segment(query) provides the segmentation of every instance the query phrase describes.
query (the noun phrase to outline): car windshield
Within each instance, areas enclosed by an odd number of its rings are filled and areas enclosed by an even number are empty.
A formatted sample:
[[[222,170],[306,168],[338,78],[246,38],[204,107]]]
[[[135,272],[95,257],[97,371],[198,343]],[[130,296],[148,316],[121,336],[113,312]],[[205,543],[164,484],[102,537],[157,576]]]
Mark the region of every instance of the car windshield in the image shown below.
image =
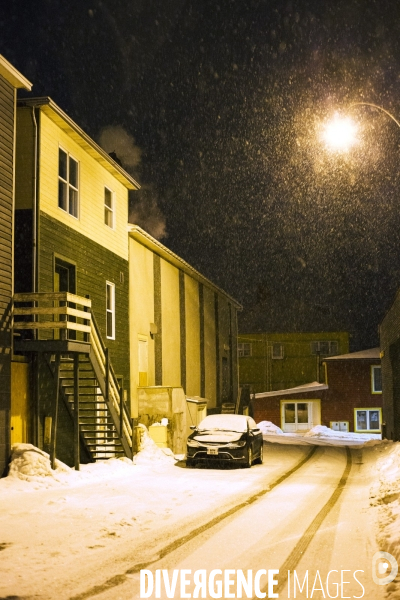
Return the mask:
[[[208,415],[196,428],[200,431],[210,430],[231,431],[242,433],[247,431],[247,417],[242,415],[225,414]]]

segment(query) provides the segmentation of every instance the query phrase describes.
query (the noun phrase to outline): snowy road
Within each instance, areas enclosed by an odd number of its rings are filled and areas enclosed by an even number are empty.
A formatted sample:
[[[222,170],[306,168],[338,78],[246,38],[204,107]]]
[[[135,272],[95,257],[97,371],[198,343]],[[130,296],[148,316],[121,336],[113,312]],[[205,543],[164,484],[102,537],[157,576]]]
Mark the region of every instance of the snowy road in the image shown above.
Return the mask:
[[[337,597],[359,597],[380,599],[383,590],[371,580],[371,558],[378,549],[374,540],[372,521],[375,509],[369,508],[369,490],[374,476],[377,453],[374,448],[351,450],[351,471],[345,448],[318,447],[311,457],[309,448],[268,445],[264,464],[250,469],[185,469],[182,465],[130,466],[119,463],[120,470],[107,475],[102,481],[86,479],[74,486],[29,490],[23,487],[0,485],[0,545],[5,544],[0,559],[0,597],[48,599],[131,599],[139,597],[139,569],[168,569],[171,576],[174,569],[200,570],[227,569],[257,572],[262,569],[279,569],[279,598],[294,597],[293,570],[302,584],[308,569],[308,594],[297,591],[297,598],[335,597],[335,582],[344,581]],[[306,540],[305,535],[324,506],[323,520]],[[291,572],[290,591],[285,582],[283,567]],[[336,494],[341,481],[344,488],[332,506],[332,495]],[[179,583],[174,598],[181,598]],[[330,570],[335,570],[330,576],[328,590],[326,580]],[[350,476],[343,482],[346,466]],[[167,597],[163,585],[161,597]],[[265,578],[259,581],[265,587]]]

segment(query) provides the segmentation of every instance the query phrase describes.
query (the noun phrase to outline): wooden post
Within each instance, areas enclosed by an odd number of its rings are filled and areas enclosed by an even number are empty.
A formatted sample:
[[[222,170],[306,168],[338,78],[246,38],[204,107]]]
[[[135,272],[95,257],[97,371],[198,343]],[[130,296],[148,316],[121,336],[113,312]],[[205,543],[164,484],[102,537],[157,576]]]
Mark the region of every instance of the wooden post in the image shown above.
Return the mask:
[[[79,353],[75,353],[74,356],[74,462],[75,470],[79,472],[80,466],[80,447],[79,414]]]
[[[132,434],[132,441],[131,439],[132,447],[132,459],[137,450],[137,437],[135,429],[135,418],[132,418],[131,420]]]
[[[124,414],[124,410],[123,401],[124,403],[123,396],[123,390],[121,386],[119,389],[119,393],[120,399],[119,397],[120,403],[120,438],[122,443],[123,433],[123,426]]]
[[[109,362],[109,349],[107,348],[105,348],[106,368],[106,379],[105,383],[106,385],[106,395],[105,399],[108,404],[109,401],[109,377],[110,373]]]
[[[55,391],[54,410],[52,424],[51,448],[50,452],[51,468],[55,470],[56,450],[57,424],[58,418],[59,391],[60,369],[60,354],[56,354],[55,373]]]

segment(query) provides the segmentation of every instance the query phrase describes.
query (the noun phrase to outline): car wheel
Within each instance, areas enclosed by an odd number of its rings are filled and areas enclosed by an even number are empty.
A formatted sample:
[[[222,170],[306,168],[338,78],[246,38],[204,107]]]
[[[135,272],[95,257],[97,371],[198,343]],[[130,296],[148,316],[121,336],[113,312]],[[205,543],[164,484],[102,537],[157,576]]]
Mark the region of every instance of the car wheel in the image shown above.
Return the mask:
[[[187,459],[186,462],[186,467],[192,468],[193,466],[194,468],[194,461],[190,459]]]
[[[246,468],[251,468],[253,460],[253,455],[251,446],[249,446],[248,451],[248,455],[247,459]]]
[[[254,461],[258,464],[262,464],[263,462],[263,444],[262,442],[260,449],[260,454],[256,461]]]

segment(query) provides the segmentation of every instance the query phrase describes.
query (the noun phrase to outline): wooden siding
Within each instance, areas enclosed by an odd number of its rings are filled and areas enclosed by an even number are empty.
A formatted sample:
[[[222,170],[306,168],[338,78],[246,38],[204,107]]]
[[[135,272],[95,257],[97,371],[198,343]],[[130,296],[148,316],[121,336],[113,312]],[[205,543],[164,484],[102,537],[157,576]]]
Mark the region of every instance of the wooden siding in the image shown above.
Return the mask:
[[[40,192],[40,210],[97,243],[107,248],[115,254],[126,260],[128,259],[128,236],[127,232],[128,214],[128,189],[121,183],[70,137],[66,132],[62,130],[41,110],[40,123],[40,174],[39,178]],[[79,218],[74,217],[58,207],[58,158],[60,146],[79,162]],[[104,224],[104,189],[105,185],[114,193],[115,203],[115,230]]]
[[[179,270],[165,260],[161,259],[161,294],[162,334],[163,338],[162,349],[162,379],[163,385],[172,386],[181,386],[180,337],[179,291]]]
[[[16,164],[15,197],[16,209],[33,209],[34,191],[35,157],[36,148],[34,118],[33,108],[24,107],[17,107],[17,114],[16,151]]]
[[[40,214],[39,239],[40,256],[39,287],[39,292],[49,292],[54,290],[54,262],[55,256],[76,265],[76,293],[82,296],[89,295],[92,301],[92,308],[103,338],[104,342],[110,351],[110,357],[116,374],[123,376],[124,384],[124,389],[129,390],[129,304],[128,300],[129,280],[128,262],[101,245],[92,241],[75,230],[41,212]],[[106,281],[110,282],[115,284],[115,340],[106,339]]]
[[[137,388],[139,384],[138,357],[138,347],[139,339],[148,343],[148,370],[147,385],[155,385],[154,340],[150,336],[150,323],[154,323],[154,268],[153,253],[135,240],[130,238],[129,262],[130,274],[129,310],[130,324],[130,354],[131,390],[131,404],[132,416],[137,417],[138,413]]]
[[[11,316],[10,312],[13,289],[13,227],[14,195],[14,123],[15,89],[0,75],[0,318],[1,322],[0,335],[0,470],[0,477],[7,462],[10,440],[11,375]]]
[[[215,407],[217,402],[217,391],[216,387],[217,369],[216,363],[217,359],[216,342],[215,304],[214,292],[208,288],[204,286],[204,347],[205,369],[205,397],[209,400],[208,407],[211,408]]]
[[[185,298],[186,330],[186,394],[189,395],[199,396],[201,392],[200,353],[200,318],[199,295],[199,283],[185,274]]]

